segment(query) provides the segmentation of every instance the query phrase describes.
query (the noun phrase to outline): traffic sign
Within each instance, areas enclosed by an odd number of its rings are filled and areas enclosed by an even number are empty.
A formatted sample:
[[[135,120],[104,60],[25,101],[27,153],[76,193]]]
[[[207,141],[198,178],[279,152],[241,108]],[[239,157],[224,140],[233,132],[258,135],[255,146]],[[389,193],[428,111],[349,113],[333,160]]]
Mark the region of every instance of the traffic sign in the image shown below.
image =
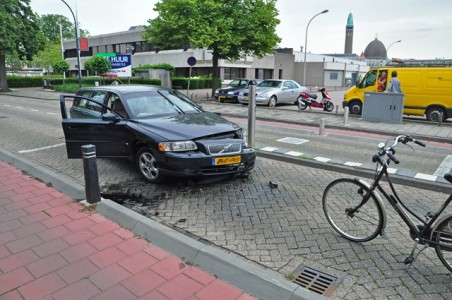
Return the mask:
[[[187,63],[191,66],[197,65],[196,64],[197,61],[195,57],[190,57],[187,59]]]

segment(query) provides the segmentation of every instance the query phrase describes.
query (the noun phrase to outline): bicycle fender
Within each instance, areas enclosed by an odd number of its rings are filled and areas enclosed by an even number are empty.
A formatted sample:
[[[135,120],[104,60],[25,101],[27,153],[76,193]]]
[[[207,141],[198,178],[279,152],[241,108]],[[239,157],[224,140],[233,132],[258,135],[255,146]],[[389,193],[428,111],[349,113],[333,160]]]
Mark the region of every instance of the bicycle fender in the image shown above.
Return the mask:
[[[383,238],[387,239],[387,238],[384,232],[386,227],[387,221],[386,208],[384,203],[378,191],[374,190],[372,193],[373,195],[380,205],[382,209],[383,224],[380,234]],[[372,188],[371,187],[371,185],[365,181],[361,179],[357,178],[354,179],[368,189]]]

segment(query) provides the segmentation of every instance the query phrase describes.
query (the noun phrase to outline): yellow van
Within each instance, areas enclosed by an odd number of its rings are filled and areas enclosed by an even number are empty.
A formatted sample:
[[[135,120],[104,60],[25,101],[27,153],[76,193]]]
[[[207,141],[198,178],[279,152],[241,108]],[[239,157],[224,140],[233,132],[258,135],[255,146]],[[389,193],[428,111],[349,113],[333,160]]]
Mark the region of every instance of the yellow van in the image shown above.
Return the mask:
[[[406,115],[416,115],[421,116],[426,115],[427,120],[432,121],[438,121],[442,112],[443,119],[452,118],[452,68],[445,67],[441,68],[430,68],[426,67],[422,68],[406,67],[386,67],[369,70],[360,82],[357,81],[356,85],[345,92],[344,96],[343,107],[348,106],[351,114],[361,114],[364,97],[365,92],[377,92],[378,86],[378,80],[384,72],[387,74],[386,84],[382,87],[386,90],[391,78],[392,71],[397,71],[397,76],[401,83],[401,87],[402,91],[405,95],[404,102],[404,109],[403,113]]]

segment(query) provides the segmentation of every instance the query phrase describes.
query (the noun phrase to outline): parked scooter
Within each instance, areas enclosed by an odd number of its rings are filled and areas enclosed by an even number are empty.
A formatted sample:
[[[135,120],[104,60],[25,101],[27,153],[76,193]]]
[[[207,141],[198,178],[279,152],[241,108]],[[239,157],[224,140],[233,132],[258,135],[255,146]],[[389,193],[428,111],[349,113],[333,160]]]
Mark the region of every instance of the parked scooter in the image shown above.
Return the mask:
[[[320,101],[316,100],[317,98],[317,94],[313,93],[301,92],[297,100],[299,111],[304,110],[308,107],[311,109],[311,107],[323,108],[324,111],[328,111],[329,112],[333,111],[335,105],[331,102],[331,98],[324,87],[318,90],[322,95],[322,100]]]

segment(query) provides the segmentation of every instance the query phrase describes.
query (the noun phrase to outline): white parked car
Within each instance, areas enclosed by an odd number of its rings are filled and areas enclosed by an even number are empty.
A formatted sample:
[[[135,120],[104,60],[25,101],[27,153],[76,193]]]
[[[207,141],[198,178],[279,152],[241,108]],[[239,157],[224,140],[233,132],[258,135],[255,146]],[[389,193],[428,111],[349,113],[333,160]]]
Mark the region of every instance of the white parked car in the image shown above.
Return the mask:
[[[300,93],[307,91],[307,88],[298,84],[298,83],[292,80],[284,80],[273,79],[269,80],[265,80],[258,84],[256,90],[256,105],[268,105],[269,107],[273,107],[281,103],[288,103],[297,104],[297,99]],[[249,94],[249,90],[244,90],[240,92],[238,97],[238,101],[243,104],[249,103],[250,98]]]

